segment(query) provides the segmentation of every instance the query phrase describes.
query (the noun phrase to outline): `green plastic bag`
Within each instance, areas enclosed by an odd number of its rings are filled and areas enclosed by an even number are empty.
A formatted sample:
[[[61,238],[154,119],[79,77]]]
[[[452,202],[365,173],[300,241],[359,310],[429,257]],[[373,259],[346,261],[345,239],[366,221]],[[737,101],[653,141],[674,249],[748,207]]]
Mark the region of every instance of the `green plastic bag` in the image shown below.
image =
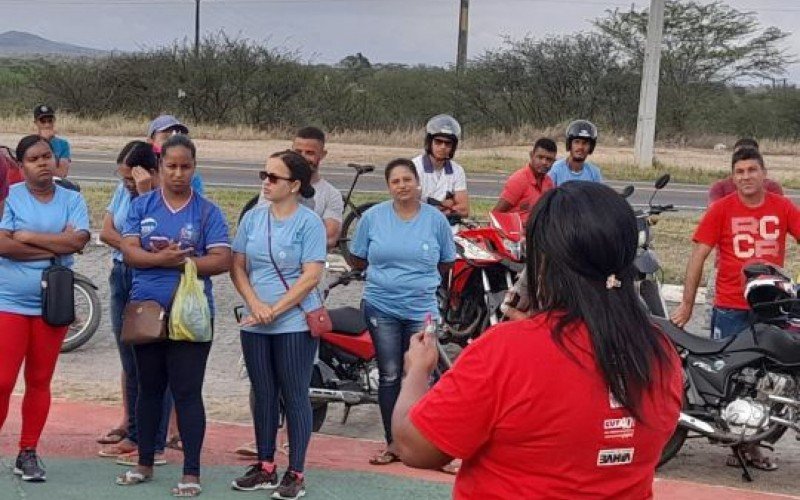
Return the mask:
[[[193,260],[187,259],[181,279],[174,298],[169,316],[169,339],[175,341],[202,342],[210,342],[213,336],[209,303],[204,293],[204,281],[197,278],[197,268]]]

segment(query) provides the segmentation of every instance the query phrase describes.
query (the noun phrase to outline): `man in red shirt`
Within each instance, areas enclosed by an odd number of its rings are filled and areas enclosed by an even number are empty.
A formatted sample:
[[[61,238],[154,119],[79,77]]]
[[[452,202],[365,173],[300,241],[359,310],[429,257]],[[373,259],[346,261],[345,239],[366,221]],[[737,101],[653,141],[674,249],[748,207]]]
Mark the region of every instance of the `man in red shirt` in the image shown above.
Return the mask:
[[[552,179],[547,175],[555,160],[557,152],[557,147],[554,141],[548,138],[541,138],[536,141],[530,154],[530,162],[524,167],[513,173],[508,179],[497,203],[493,210],[499,212],[518,212],[524,224],[527,220],[528,215],[544,192],[555,187]]]
[[[732,161],[732,179],[737,191],[712,204],[701,220],[693,236],[694,246],[687,268],[682,301],[670,319],[681,328],[690,320],[694,302],[704,263],[711,251],[717,248],[719,257],[715,299],[712,314],[712,337],[723,338],[737,333],[749,326],[750,312],[744,294],[743,266],[752,261],[764,261],[780,265],[784,264],[786,235],[790,234],[797,240],[800,236],[800,212],[790,199],[765,191],[766,170],[762,156],[757,150],[746,148],[734,153]]]
[[[710,187],[708,195],[710,204],[736,191],[736,187],[731,175],[716,182]],[[734,154],[742,149],[749,148],[759,151],[759,144],[755,139],[749,138],[741,138],[734,143],[733,152]],[[770,179],[765,179],[765,190],[779,195],[783,195],[783,191],[779,183]]]

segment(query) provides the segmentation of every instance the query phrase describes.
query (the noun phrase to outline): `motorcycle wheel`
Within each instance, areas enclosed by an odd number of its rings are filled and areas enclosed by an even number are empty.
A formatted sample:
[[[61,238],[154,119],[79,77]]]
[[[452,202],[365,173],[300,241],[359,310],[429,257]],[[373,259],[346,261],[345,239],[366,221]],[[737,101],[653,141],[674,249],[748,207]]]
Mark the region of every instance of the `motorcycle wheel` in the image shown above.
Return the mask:
[[[312,399],[312,432],[318,432],[324,424],[327,414],[328,402],[314,402]],[[318,367],[315,366],[312,376],[311,383],[311,387],[324,388],[321,373]]]
[[[80,279],[76,279],[74,283],[75,309],[75,320],[69,327],[66,335],[60,349],[61,352],[70,352],[80,347],[90,340],[96,331],[100,323],[101,305],[97,291],[92,284]]]
[[[356,206],[354,210],[350,212],[344,220],[342,227],[341,236],[338,242],[338,246],[340,253],[348,265],[352,266],[352,258],[349,247],[350,242],[354,236],[359,221],[364,212],[378,203],[376,202],[369,202]]]
[[[681,427],[677,427],[675,431],[663,448],[661,456],[657,465],[657,468],[662,466],[675,457],[682,447],[688,435],[688,429]]]

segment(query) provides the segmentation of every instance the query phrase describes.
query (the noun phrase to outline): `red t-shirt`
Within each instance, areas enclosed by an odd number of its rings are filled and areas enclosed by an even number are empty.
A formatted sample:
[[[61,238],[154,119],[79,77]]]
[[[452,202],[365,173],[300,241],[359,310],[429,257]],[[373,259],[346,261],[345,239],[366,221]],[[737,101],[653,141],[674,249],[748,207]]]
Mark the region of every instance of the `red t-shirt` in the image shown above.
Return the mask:
[[[651,498],[654,472],[663,447],[676,427],[682,399],[682,379],[679,358],[670,346],[670,365],[656,371],[653,387],[643,395],[641,413],[644,421],[635,421],[626,410],[616,405],[600,372],[596,367],[588,331],[582,326],[573,330],[565,341],[576,361],[556,345],[550,334],[556,319],[540,315],[529,319],[505,323],[493,327],[463,351],[452,368],[411,410],[410,419],[419,431],[442,452],[464,460],[455,483],[453,496],[457,499],[617,498],[636,499]]]
[[[712,203],[721,199],[728,195],[736,192],[736,187],[731,177],[717,181],[711,187],[709,191],[709,203]],[[784,194],[782,189],[779,183],[773,180],[765,179],[764,188],[765,186],[766,191],[780,195]]]
[[[523,223],[526,222],[530,212],[536,203],[543,194],[550,189],[554,188],[554,184],[550,176],[544,175],[542,181],[538,182],[529,164],[512,174],[508,179],[500,196],[500,198],[512,205],[512,211],[519,212]]]
[[[786,247],[786,234],[791,234],[797,241],[800,236],[800,212],[790,199],[771,193],[766,193],[764,202],[759,207],[747,207],[740,199],[738,194],[734,193],[712,204],[701,220],[693,237],[693,241],[718,248],[718,268],[716,284],[715,306],[720,307],[745,310],[750,309],[744,296],[744,276],[742,271],[746,264],[755,261],[764,261],[783,266]]]

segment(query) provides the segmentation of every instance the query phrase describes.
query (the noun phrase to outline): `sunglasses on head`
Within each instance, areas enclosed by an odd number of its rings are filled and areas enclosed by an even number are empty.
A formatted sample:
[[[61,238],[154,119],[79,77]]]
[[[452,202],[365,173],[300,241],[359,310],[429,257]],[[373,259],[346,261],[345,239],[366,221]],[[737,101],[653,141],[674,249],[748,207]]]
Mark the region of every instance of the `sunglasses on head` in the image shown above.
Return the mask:
[[[271,184],[277,184],[279,180],[284,180],[290,182],[295,180],[289,177],[283,177],[269,172],[263,171],[259,171],[259,177],[261,181],[267,181]]]

